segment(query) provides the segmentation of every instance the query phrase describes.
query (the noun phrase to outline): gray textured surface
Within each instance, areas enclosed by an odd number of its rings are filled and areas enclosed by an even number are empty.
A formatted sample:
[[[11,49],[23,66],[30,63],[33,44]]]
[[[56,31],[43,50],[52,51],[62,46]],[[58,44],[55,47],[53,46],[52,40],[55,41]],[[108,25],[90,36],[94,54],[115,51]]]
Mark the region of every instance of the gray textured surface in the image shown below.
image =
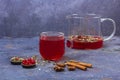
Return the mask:
[[[38,58],[40,58],[40,56],[38,50],[38,43],[39,39],[38,37],[35,37],[31,38],[4,38],[0,39],[0,80],[120,80],[120,45],[119,40],[120,42],[120,37],[114,37],[112,40],[104,42],[104,47],[100,49],[94,50],[78,50],[70,49],[66,48],[66,52],[62,59],[59,61],[64,61],[66,60],[73,59],[91,63],[93,64],[93,68],[89,69],[86,71],[78,70],[74,71],[70,71],[66,70],[63,72],[56,72],[52,69],[53,63],[43,63],[41,60],[41,65],[37,65],[37,67],[33,69],[25,69],[20,66],[11,65],[9,61],[10,57],[15,56],[29,56],[38,55]],[[43,64],[45,65],[42,65]]]
[[[67,28],[66,18],[65,20],[66,15],[76,13],[94,13],[99,14],[104,17],[109,17],[113,19],[114,19],[117,24],[117,30],[116,35],[120,35],[120,13],[120,0],[0,0],[0,37],[8,36],[11,37],[25,37],[38,36],[40,32],[50,30],[54,30],[61,31],[65,33],[67,31],[66,26]],[[104,34],[108,34],[112,31],[110,31],[111,27],[111,23],[108,22],[103,24],[105,29],[103,30]]]

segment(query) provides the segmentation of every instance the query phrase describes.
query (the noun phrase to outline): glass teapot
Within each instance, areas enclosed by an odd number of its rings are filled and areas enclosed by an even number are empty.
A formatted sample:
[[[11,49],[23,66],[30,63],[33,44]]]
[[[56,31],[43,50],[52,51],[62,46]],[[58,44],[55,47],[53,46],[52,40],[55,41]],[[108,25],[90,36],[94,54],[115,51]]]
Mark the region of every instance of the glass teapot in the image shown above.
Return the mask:
[[[68,31],[67,44],[66,42],[67,47],[75,49],[97,49],[102,47],[103,46],[103,42],[112,38],[114,35],[116,31],[116,25],[114,20],[110,18],[101,18],[101,16],[94,14],[89,14],[81,16],[77,14],[71,14],[73,15],[68,15],[67,17],[69,25],[68,26]],[[113,26],[113,30],[112,30],[113,32],[106,38],[104,38],[103,34],[102,36],[101,23],[103,22],[107,20],[111,22],[112,22]]]

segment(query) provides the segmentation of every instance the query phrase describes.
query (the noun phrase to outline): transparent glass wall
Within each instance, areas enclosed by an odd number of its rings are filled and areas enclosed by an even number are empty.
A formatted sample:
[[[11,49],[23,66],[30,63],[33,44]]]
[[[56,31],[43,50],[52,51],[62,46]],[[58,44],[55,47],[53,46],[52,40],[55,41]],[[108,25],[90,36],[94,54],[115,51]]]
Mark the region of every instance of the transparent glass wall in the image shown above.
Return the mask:
[[[38,36],[40,32],[45,31],[51,30],[52,31],[61,31],[67,34],[67,21],[65,17],[70,14],[76,13],[80,14],[91,13],[99,14],[104,17],[109,17],[115,20],[117,25],[117,31],[116,35],[120,35],[120,30],[119,32],[120,26],[120,4],[120,0],[0,0],[0,38],[3,37],[7,36],[8,37],[29,37]],[[108,22],[102,25],[106,25],[106,27],[104,31],[103,29],[104,34],[106,35],[110,33],[109,28],[111,28],[111,23]],[[106,31],[106,28],[107,29],[109,30]]]

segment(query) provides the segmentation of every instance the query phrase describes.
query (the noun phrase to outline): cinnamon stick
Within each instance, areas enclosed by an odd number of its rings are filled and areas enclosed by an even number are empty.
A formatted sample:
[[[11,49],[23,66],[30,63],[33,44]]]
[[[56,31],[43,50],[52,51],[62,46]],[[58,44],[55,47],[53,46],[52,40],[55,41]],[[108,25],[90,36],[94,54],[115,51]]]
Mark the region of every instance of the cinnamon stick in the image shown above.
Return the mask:
[[[74,66],[69,65],[68,67],[67,65],[67,67],[69,71],[73,71],[77,68]]]
[[[92,68],[92,64],[84,62],[74,61],[76,60],[70,60],[70,62],[76,63],[83,66],[90,68]]]
[[[76,63],[70,62],[66,62],[66,65],[74,66],[79,69],[83,70],[87,70],[87,67],[81,65]]]

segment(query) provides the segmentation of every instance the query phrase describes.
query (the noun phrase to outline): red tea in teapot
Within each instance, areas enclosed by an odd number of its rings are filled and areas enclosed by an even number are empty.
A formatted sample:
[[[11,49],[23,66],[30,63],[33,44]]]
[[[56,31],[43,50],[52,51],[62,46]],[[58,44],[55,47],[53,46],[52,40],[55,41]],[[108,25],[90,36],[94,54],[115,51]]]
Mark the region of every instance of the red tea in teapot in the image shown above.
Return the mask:
[[[103,45],[103,39],[101,37],[97,36],[81,35],[74,35],[70,37],[68,41],[67,39],[67,47],[70,47],[74,49],[97,49],[102,47]]]

